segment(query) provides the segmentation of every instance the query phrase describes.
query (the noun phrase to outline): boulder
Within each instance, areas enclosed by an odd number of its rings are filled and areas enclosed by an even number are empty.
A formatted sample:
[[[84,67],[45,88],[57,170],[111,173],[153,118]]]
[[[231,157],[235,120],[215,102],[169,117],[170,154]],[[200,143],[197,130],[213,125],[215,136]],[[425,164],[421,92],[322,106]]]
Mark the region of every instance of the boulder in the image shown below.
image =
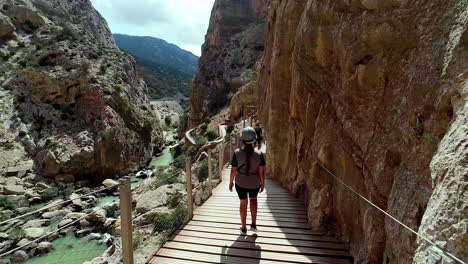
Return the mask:
[[[110,217],[114,216],[116,211],[118,211],[120,207],[119,202],[113,202],[108,204],[107,204],[103,206],[103,208],[106,212],[106,216],[109,217]]]
[[[154,221],[154,218],[160,215],[169,213],[169,209],[166,207],[161,207],[154,209],[139,216],[134,219],[134,225],[138,226],[142,226],[150,224]]]
[[[78,194],[74,193],[72,193],[69,198],[71,200],[72,204],[80,208],[82,208],[86,206],[86,203],[84,202],[80,199]]]
[[[29,163],[25,164],[12,167],[9,167],[6,172],[6,175],[10,177],[13,176],[15,176],[21,178],[25,176],[26,174],[32,170],[33,163]],[[1,21],[1,17],[0,20]],[[1,25],[1,22],[0,23]]]
[[[64,226],[66,226],[72,223],[74,220],[70,219],[64,219],[60,221],[58,227],[60,228]]]
[[[25,193],[25,191],[23,187],[19,185],[15,185],[11,184],[10,186],[10,184],[5,186],[4,187],[3,193],[7,195],[21,195]]]
[[[88,215],[85,219],[93,225],[97,226],[101,226],[105,224],[106,220],[106,211],[102,209],[98,209],[97,211],[92,214]]]
[[[3,241],[8,239],[9,237],[9,235],[8,234],[4,232],[0,232],[0,241]]]
[[[46,233],[45,230],[45,228],[39,227],[33,227],[29,228],[25,228],[24,230],[26,238],[31,239],[33,240],[38,238],[42,236]]]
[[[37,247],[38,252],[41,254],[48,253],[54,250],[54,247],[52,243],[48,242],[40,242]]]
[[[58,210],[50,212],[47,212],[42,215],[42,218],[46,219],[50,219],[58,217],[61,217],[66,215],[71,212],[70,211],[65,209],[61,210]]]
[[[45,189],[50,188],[50,186],[42,182],[40,182],[35,185],[35,186],[39,188],[40,189]]]
[[[87,235],[91,233],[92,231],[92,229],[91,228],[87,228],[85,229],[77,230],[75,233],[77,237],[82,237]]]
[[[17,250],[19,251],[14,252],[11,258],[12,263],[21,263],[27,260],[28,259],[28,255],[25,251],[21,250]]]
[[[74,213],[70,213],[64,216],[66,217],[63,218],[69,219],[76,220],[81,218],[85,216],[87,214],[83,213],[73,212]]]
[[[59,174],[54,177],[56,183],[59,184],[59,183],[66,184],[70,184],[75,182],[75,177],[71,174]]]
[[[10,248],[13,243],[11,240],[6,240],[2,242],[0,242],[0,252],[5,252]]]
[[[16,207],[25,207],[29,206],[29,203],[25,196],[21,195],[7,195],[6,198],[15,204]]]
[[[158,207],[160,207],[166,205],[168,201],[168,194],[172,193],[172,189],[168,188],[167,184],[164,186],[158,188],[158,189],[145,192],[141,195],[137,201],[136,207],[136,211],[139,213],[145,213],[150,211]]]
[[[47,226],[50,222],[50,220],[44,219],[36,219],[28,221],[23,225],[22,229],[28,228],[35,227],[40,227]]]
[[[46,210],[48,211],[46,212],[51,212],[59,210],[63,208],[64,206],[63,202],[65,201],[62,199],[58,199],[51,202],[47,205],[46,206],[50,208]]]
[[[120,184],[116,181],[111,179],[107,179],[103,181],[102,184],[103,186],[111,188],[109,187],[115,187],[119,185]]]

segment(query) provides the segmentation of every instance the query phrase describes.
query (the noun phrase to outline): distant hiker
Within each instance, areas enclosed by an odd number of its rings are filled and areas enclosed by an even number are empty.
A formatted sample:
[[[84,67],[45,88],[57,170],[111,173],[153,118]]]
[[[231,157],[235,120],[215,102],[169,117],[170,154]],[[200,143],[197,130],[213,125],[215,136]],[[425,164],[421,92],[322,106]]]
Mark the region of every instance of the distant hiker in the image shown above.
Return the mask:
[[[264,173],[265,165],[265,161],[263,153],[255,149],[253,145],[256,140],[256,131],[251,127],[247,127],[242,130],[241,138],[243,145],[240,149],[236,149],[233,155],[231,163],[232,164],[229,189],[232,193],[235,180],[235,188],[240,200],[240,216],[242,225],[241,228],[241,234],[245,235],[247,231],[246,223],[248,202],[247,197],[250,201],[251,221],[252,219],[251,230],[255,232],[257,231],[256,225],[257,209],[257,196],[259,192],[263,192],[265,185],[265,178]]]
[[[261,128],[259,123],[257,123],[255,129],[257,141],[257,146],[259,150],[261,149],[261,145],[263,140],[262,132],[262,128]]]

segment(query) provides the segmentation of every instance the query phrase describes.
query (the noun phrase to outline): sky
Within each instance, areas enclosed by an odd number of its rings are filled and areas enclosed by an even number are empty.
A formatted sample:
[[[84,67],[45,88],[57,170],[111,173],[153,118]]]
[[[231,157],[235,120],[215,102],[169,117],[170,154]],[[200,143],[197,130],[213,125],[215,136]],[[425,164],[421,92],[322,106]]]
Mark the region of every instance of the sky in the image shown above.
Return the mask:
[[[112,32],[137,36],[151,36],[165,40],[193,53],[199,57],[201,53],[201,49],[208,26],[211,10],[215,0],[110,0],[91,0],[94,6],[106,20]]]

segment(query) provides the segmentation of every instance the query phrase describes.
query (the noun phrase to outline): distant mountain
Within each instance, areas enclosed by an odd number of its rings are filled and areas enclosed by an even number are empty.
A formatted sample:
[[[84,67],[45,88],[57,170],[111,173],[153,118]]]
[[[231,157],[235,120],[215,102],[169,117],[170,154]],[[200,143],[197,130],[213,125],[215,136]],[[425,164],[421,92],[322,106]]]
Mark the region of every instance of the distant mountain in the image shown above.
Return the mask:
[[[190,52],[182,49],[161,39],[150,37],[146,37],[132,36],[120,34],[114,34],[115,40],[119,48],[132,55],[135,57],[143,58],[148,61],[164,66],[168,66],[182,72],[189,74],[193,76],[197,71],[198,61],[199,58]]]
[[[191,81],[196,72],[198,65],[198,57],[189,52],[158,38],[133,36],[118,34],[114,34],[115,41],[120,49],[135,57],[138,71],[145,80],[150,90],[150,95],[151,99],[171,98],[175,99],[186,105]]]

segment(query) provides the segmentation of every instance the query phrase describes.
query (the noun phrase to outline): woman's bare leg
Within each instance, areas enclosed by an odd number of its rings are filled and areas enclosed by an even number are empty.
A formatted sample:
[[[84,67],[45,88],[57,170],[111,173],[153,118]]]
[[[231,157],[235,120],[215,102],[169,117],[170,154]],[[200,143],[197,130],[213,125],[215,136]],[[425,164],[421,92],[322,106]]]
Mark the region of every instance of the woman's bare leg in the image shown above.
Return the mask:
[[[246,222],[247,212],[248,200],[246,199],[242,199],[244,200],[240,200],[240,214],[242,226],[242,228],[246,228]]]
[[[255,225],[256,225],[257,209],[257,198],[249,198],[250,200],[250,208],[252,224]]]

